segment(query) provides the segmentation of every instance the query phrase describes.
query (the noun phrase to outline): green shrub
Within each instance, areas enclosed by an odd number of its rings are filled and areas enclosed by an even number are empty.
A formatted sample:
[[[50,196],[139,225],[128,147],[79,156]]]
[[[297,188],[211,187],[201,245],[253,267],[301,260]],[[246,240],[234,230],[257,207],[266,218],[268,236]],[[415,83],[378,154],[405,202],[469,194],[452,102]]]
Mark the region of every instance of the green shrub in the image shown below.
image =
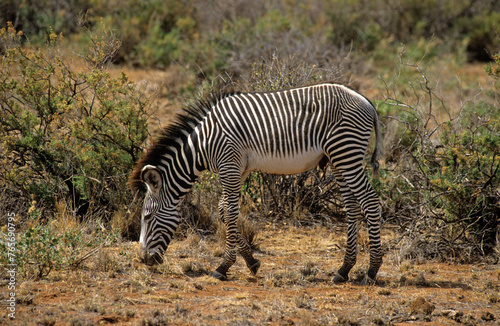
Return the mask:
[[[443,148],[436,151],[433,162],[423,157],[421,165],[431,184],[431,201],[437,209],[444,209],[442,217],[446,223],[454,223],[458,228],[458,232],[463,232],[465,239],[473,243],[481,254],[491,254],[496,244],[496,239],[500,210],[497,205],[498,199],[498,188],[500,184],[500,113],[497,107],[493,107],[483,102],[466,109],[457,121],[444,124],[441,139]]]
[[[86,0],[27,0],[23,1],[11,0],[6,0],[0,3],[0,27],[7,27],[8,22],[14,22],[16,29],[24,31],[25,34],[30,36],[31,41],[43,43],[47,35],[53,30],[58,34],[63,33],[67,35],[77,32],[78,26],[79,16],[90,8],[90,1]]]
[[[387,145],[387,169],[381,171],[380,179],[376,181],[375,187],[384,198],[385,214],[392,222],[400,223],[423,255],[429,258],[455,258],[461,261],[471,261],[483,256],[496,253],[500,211],[498,207],[500,180],[500,117],[499,102],[493,97],[480,101],[471,101],[461,109],[455,118],[440,123],[434,114],[445,104],[437,96],[425,74],[418,66],[406,65],[417,73],[420,83],[413,83],[413,97],[407,98],[408,102],[390,100],[379,104],[380,111],[393,116],[392,123],[387,125],[386,132],[395,143]]]
[[[21,34],[10,27],[0,31],[1,44],[10,44],[1,60],[0,81],[0,183],[14,193],[18,201],[25,201],[27,197],[37,202],[39,207],[47,208],[46,213],[52,211],[57,199],[65,199],[76,214],[83,215],[90,209],[109,214],[128,198],[125,185],[127,173],[142,152],[143,143],[147,136],[147,100],[139,95],[135,87],[124,74],[117,78],[112,78],[106,70],[106,63],[120,44],[108,38],[94,36],[93,46],[85,58],[90,69],[73,70],[70,60],[59,53],[57,45],[61,36],[51,33],[46,46],[34,51],[21,46],[19,42]]]
[[[51,270],[60,268],[63,265],[64,255],[61,250],[60,245],[62,240],[62,236],[55,235],[52,230],[41,226],[38,226],[34,228],[30,228],[23,233],[17,245],[17,265],[19,269],[25,277],[29,276],[32,274],[38,278],[42,278],[47,276]]]
[[[124,61],[136,65],[147,67],[164,67],[170,65],[173,60],[183,63],[188,61],[193,63],[191,43],[195,42],[198,36],[197,23],[193,18],[194,14],[194,9],[190,1],[162,0],[141,1],[131,0],[121,1],[117,3],[108,1],[92,0],[92,10],[87,17],[87,24],[98,29],[100,25],[111,26],[122,42],[115,59],[117,61]]]
[[[78,27],[82,24],[91,29],[98,28],[102,24],[112,27],[123,43],[115,58],[115,62],[124,62],[134,65],[163,68],[175,62],[203,77],[212,78],[224,70],[236,75],[244,75],[252,62],[268,56],[274,49],[286,54],[300,54],[311,64],[325,61],[332,57],[347,53],[349,48],[364,58],[372,52],[384,53],[384,46],[415,43],[421,40],[434,39],[440,46],[438,53],[445,51],[456,52],[465,47],[470,60],[487,60],[489,52],[497,50],[500,44],[498,25],[499,14],[494,0],[465,1],[443,0],[404,1],[384,0],[305,0],[297,2],[283,0],[270,2],[253,0],[251,11],[245,1],[234,1],[154,0],[142,1],[134,0],[114,1],[92,0],[58,0],[22,1],[8,0],[0,3],[0,27],[5,27],[8,21],[14,21],[16,28],[24,31],[32,41],[43,43],[51,28],[57,33],[63,33],[84,46],[88,40]]]
[[[499,78],[500,76],[500,52],[493,55],[493,62],[490,62],[485,68],[485,70],[487,74],[496,78]]]
[[[7,238],[7,233],[0,232],[0,264],[14,264],[21,277],[28,279],[34,277],[38,279],[47,277],[51,271],[67,268],[75,269],[81,267],[85,261],[92,257],[103,247],[116,242],[117,234],[98,227],[102,222],[98,220],[88,221],[84,224],[80,223],[67,212],[60,212],[59,216],[49,224],[40,223],[40,212],[36,210],[29,214],[27,226],[25,231],[17,228],[13,231],[14,237]],[[7,246],[15,248],[7,250]]]

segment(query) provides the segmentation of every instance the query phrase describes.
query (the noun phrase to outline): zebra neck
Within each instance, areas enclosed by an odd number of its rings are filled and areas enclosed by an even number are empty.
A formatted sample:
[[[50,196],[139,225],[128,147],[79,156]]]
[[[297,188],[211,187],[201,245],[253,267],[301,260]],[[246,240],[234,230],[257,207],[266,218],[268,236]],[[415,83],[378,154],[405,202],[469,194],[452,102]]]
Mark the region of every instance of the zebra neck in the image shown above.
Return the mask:
[[[176,158],[168,157],[162,159],[161,164],[158,168],[163,172],[163,181],[165,185],[165,189],[167,197],[168,197],[167,202],[169,202],[170,206],[176,206],[178,202],[191,188],[194,182],[194,181],[191,175],[188,171],[183,170],[183,167],[178,165]]]
[[[164,154],[160,166],[157,167],[163,171],[165,187],[172,206],[176,206],[180,199],[189,192],[199,175],[204,169],[199,163],[198,165],[197,152],[190,136],[182,143],[177,143],[178,146],[172,147]]]

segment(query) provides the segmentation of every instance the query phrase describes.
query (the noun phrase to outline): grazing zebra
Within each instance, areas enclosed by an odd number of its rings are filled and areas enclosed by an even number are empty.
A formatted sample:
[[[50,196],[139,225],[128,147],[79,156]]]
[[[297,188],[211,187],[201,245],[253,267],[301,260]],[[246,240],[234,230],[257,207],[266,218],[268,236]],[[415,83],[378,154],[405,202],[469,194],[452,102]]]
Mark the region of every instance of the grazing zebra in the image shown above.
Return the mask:
[[[364,214],[367,220],[370,245],[370,266],[364,281],[373,282],[382,263],[380,236],[380,214],[379,199],[366,178],[363,167],[363,158],[374,127],[377,141],[371,162],[375,172],[379,169],[377,159],[381,144],[376,110],[366,98],[345,86],[329,83],[323,83],[311,86],[268,92],[218,94],[187,109],[177,117],[177,121],[165,129],[157,140],[136,164],[129,181],[129,185],[133,191],[142,190],[146,192],[142,212],[140,242],[145,262],[149,264],[159,262],[180,222],[177,206],[182,196],[187,193],[200,173],[205,170],[219,174],[223,192],[219,207],[220,218],[224,223],[227,231],[225,252],[222,263],[213,273],[214,277],[223,280],[227,279],[227,272],[236,260],[236,248],[242,256],[251,272],[255,274],[260,266],[260,261],[254,258],[249,245],[238,231],[236,222],[239,214],[239,198],[242,184],[252,169],[274,174],[297,174],[314,168],[323,160],[330,162],[345,203],[348,223],[347,248],[343,264],[334,277],[335,282],[347,281],[349,272],[356,262],[358,226],[357,220]]]

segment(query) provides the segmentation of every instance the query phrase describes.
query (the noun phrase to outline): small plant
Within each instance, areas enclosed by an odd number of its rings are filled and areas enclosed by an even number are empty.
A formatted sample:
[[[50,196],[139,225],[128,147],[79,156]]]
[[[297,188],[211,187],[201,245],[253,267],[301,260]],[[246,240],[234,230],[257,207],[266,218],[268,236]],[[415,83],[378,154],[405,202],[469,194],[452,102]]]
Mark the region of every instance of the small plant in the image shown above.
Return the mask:
[[[84,306],[84,310],[88,312],[95,313],[97,313],[101,315],[103,315],[107,312],[105,310],[99,302],[97,302],[97,297],[95,297],[87,300]]]
[[[53,270],[87,268],[84,263],[105,247],[116,242],[118,236],[97,226],[102,222],[94,220],[82,223],[69,219],[64,213],[60,212],[58,218],[47,224],[42,223],[39,211],[35,209],[28,218],[26,229],[19,232],[14,239],[6,239],[4,233],[0,233],[0,263],[5,264],[13,263],[8,255],[7,244],[15,240],[15,262],[19,270],[19,274],[25,279],[45,279]],[[109,255],[103,257],[100,253],[97,258],[102,266],[106,266],[107,271],[118,269],[115,261],[109,259]]]
[[[383,296],[387,296],[391,295],[391,291],[389,289],[385,288],[382,288],[376,291],[377,294]]]
[[[184,274],[200,276],[200,275],[209,274],[207,270],[198,262],[191,259],[188,259],[188,260],[181,263],[181,269]]]
[[[19,268],[25,276],[30,276],[31,273],[38,279],[46,277],[53,269],[60,268],[63,264],[65,255],[61,248],[62,237],[54,235],[54,234],[50,229],[39,226],[28,229],[23,235],[19,241],[18,246],[18,264]]]
[[[314,263],[309,261],[309,262],[306,263],[305,266],[301,267],[299,270],[300,273],[302,278],[310,282],[313,282],[315,279],[316,275],[318,271]]]
[[[310,296],[308,294],[304,293],[295,298],[295,303],[297,307],[297,308],[306,309],[312,309],[313,305],[312,304],[312,300]]]
[[[300,284],[300,275],[296,272],[288,269],[284,271],[279,271],[274,273],[270,273],[266,275],[265,279],[264,284],[270,287],[283,287],[291,285]]]
[[[151,317],[146,317],[140,320],[139,325],[144,326],[155,326],[166,325],[170,323],[171,319],[166,312],[161,312],[157,309],[156,308],[153,312]]]
[[[117,261],[109,252],[109,251],[101,248],[98,252],[94,266],[95,271],[105,272],[109,272],[110,274],[111,275],[119,269],[119,266]]]
[[[500,52],[498,53],[497,53],[492,56],[493,62],[490,62],[487,66],[486,64],[485,70],[488,75],[491,76],[498,78],[500,78]]]

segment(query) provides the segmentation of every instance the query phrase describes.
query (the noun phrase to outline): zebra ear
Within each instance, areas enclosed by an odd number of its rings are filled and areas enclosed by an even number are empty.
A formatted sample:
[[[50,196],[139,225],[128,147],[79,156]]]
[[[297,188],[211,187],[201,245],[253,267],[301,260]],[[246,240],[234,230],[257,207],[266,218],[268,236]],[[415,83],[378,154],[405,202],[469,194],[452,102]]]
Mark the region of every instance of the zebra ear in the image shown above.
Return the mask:
[[[147,165],[142,169],[141,174],[141,178],[143,182],[147,185],[148,189],[154,193],[158,193],[162,186],[162,180],[160,172],[156,167],[149,165]]]

